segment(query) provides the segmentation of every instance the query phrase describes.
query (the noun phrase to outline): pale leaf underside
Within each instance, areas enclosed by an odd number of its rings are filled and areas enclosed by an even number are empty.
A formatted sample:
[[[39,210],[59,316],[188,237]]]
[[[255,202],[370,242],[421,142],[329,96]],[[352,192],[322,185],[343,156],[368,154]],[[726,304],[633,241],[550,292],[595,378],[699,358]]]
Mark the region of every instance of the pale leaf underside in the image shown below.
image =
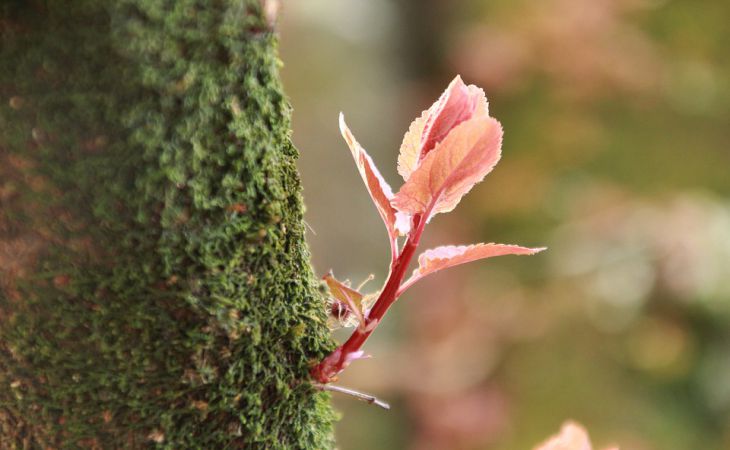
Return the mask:
[[[442,246],[427,250],[420,255],[418,259],[419,267],[415,269],[410,279],[403,284],[404,289],[411,286],[415,282],[428,275],[447,268],[486,258],[505,255],[532,255],[545,249],[543,248],[530,248],[513,245],[489,243],[483,243],[465,246]]]
[[[398,160],[397,171],[407,181],[411,174],[415,169],[417,165],[420,153],[422,135],[430,110],[425,111],[417,118],[412,122],[408,130],[405,134],[401,145]]]
[[[377,209],[383,220],[386,226],[392,246],[399,235],[403,235],[407,233],[410,222],[405,216],[405,214],[396,210],[391,204],[391,202],[394,196],[391,188],[379,172],[372,159],[357,141],[345,123],[344,117],[341,113],[339,119],[341,132],[351,151],[359,172]]]

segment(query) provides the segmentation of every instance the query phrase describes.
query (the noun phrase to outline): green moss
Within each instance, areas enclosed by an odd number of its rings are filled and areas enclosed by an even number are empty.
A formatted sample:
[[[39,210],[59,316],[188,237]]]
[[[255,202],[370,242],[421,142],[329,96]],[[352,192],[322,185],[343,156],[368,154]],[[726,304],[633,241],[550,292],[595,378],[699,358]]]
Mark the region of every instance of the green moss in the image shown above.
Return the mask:
[[[11,171],[0,169],[1,244],[25,242],[22,270],[0,272],[6,278],[0,290],[0,448],[62,447],[135,448],[157,445],[166,448],[331,448],[332,413],[326,395],[314,392],[306,380],[309,363],[327,352],[332,346],[304,239],[300,185],[295,163],[297,152],[289,140],[290,112],[279,81],[275,38],[267,29],[257,0],[78,1],[12,2],[0,7],[0,100],[0,160],[16,162]]]

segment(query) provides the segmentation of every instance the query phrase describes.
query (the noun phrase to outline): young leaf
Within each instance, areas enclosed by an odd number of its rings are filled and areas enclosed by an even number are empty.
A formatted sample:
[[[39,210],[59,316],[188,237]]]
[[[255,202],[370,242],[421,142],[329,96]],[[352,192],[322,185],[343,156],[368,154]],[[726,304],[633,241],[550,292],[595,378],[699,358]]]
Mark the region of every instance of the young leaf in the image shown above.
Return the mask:
[[[371,158],[364,149],[356,140],[346,124],[342,112],[339,117],[340,130],[352,153],[361,176],[366,185],[371,197],[387,228],[391,244],[391,249],[395,252],[395,242],[398,236],[406,234],[410,225],[410,221],[406,214],[395,210],[391,203],[393,193],[391,188],[381,175]]]
[[[393,199],[393,206],[400,211],[412,214],[423,213],[428,221],[435,213],[451,211],[465,194],[477,183],[481,181],[492,169],[499,159],[501,154],[502,128],[497,120],[485,115],[480,115],[460,124],[451,131],[446,138],[429,153],[411,175]]]
[[[418,259],[419,267],[415,269],[412,275],[403,285],[400,290],[400,294],[417,281],[426,276],[437,271],[458,265],[481,259],[492,257],[512,254],[517,255],[531,255],[540,252],[546,248],[528,248],[514,245],[496,244],[492,243],[486,244],[485,243],[465,246],[442,246],[428,250],[421,254]]]
[[[592,448],[587,432],[582,426],[572,422],[566,422],[562,427],[559,434],[553,436],[539,446],[534,450],[591,450]]]
[[[329,288],[330,292],[335,299],[347,305],[350,311],[355,317],[358,324],[364,323],[364,309],[363,300],[365,296],[356,290],[346,285],[335,278],[332,272],[327,273],[322,279],[324,280]]]
[[[592,450],[592,446],[587,432],[584,427],[574,422],[569,421],[564,423],[559,434],[553,436],[538,446],[533,450]],[[605,450],[618,450],[617,446]]]
[[[451,130],[461,123],[473,117],[481,115],[488,115],[488,104],[483,90],[473,85],[466,86],[458,75],[456,76],[435,103],[419,117],[412,122],[402,142],[398,159],[398,173],[407,181],[411,174],[430,151],[448,135]]]
[[[431,115],[424,129],[420,161],[458,125],[467,120],[480,115],[488,116],[488,106],[485,94],[483,90],[473,85],[468,86],[463,83],[460,76],[456,76],[447,89],[443,96],[443,100],[435,114]]]
[[[343,355],[343,347],[339,346],[331,353],[326,357],[317,365],[310,370],[310,373],[314,379],[320,383],[326,384],[337,380],[336,375],[346,368],[352,362],[357,360],[370,358],[370,355],[366,354],[363,350],[359,350],[347,353]]]
[[[397,170],[406,182],[415,169],[418,163],[421,151],[423,131],[432,109],[436,108],[439,102],[437,102],[428,110],[422,112],[421,116],[417,118],[412,122],[404,136],[403,140],[401,144],[397,164]]]

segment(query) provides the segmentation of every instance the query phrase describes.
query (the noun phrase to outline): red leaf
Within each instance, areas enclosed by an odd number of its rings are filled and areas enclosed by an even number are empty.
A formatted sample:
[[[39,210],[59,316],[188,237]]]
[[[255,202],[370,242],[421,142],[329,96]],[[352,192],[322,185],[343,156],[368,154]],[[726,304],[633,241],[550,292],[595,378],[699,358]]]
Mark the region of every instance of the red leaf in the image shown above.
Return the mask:
[[[466,86],[458,75],[452,81],[436,102],[418,118],[413,121],[405,135],[401,145],[398,161],[398,172],[407,181],[411,174],[430,151],[448,135],[450,131],[459,124],[476,116],[483,115],[488,115],[488,104],[483,90],[473,85]]]
[[[435,213],[451,211],[474,185],[482,180],[492,169],[499,159],[501,154],[502,128],[498,121],[485,115],[480,115],[458,125],[424,159],[413,172],[393,200],[393,206],[400,211],[412,214],[425,214],[428,221]]]
[[[441,246],[433,249],[427,250],[418,257],[419,267],[415,269],[411,277],[401,286],[400,293],[404,291],[414,283],[424,277],[440,270],[477,260],[492,257],[512,254],[517,255],[531,255],[540,252],[546,248],[530,248],[513,245],[498,244],[490,243],[486,244],[485,243],[465,246]]]
[[[404,235],[409,231],[410,223],[409,217],[404,213],[397,211],[391,204],[393,197],[393,193],[391,188],[381,175],[371,158],[358,142],[355,139],[345,122],[343,114],[339,114],[339,122],[341,133],[348,145],[356,162],[358,169],[374,203],[384,222],[388,231],[392,249],[395,249],[395,241],[399,235]]]

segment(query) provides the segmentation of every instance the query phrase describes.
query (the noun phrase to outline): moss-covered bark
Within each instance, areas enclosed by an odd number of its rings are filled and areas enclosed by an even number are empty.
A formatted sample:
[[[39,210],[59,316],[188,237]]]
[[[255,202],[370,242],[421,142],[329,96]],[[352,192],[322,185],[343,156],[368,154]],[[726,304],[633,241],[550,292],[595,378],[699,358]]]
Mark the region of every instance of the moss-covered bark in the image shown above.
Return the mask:
[[[332,414],[325,395],[316,393],[306,380],[309,362],[331,349],[322,304],[304,242],[299,178],[295,166],[296,152],[289,140],[289,107],[280,87],[275,39],[264,20],[258,0],[87,0],[5,1],[0,8],[0,380],[0,448],[318,448],[330,448]]]

